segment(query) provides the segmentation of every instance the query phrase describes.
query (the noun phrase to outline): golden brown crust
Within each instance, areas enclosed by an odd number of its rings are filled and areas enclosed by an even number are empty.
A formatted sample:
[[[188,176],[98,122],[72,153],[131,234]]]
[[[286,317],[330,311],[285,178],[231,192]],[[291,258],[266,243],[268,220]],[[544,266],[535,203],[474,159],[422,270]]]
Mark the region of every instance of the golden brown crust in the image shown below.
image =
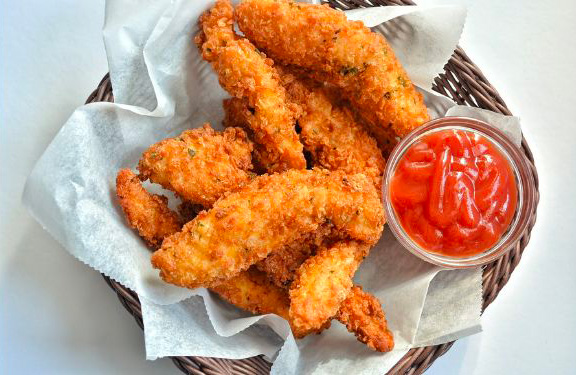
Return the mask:
[[[253,147],[246,134],[241,128],[229,128],[222,132],[216,132],[206,123],[202,128],[184,131],[179,137],[164,140],[152,146],[144,152],[138,166],[141,179],[148,179],[174,192],[187,201],[209,207],[225,193],[249,182],[252,177],[251,151]]]
[[[306,166],[302,146],[294,128],[296,108],[288,104],[284,88],[280,84],[272,60],[268,59],[253,46],[247,39],[235,37],[233,30],[232,7],[228,0],[218,0],[215,6],[201,17],[201,32],[195,40],[201,49],[204,59],[211,62],[223,88],[233,96],[245,99],[249,107],[255,112],[248,120],[248,124],[253,131],[255,142],[262,146],[260,153],[260,161],[268,171],[279,172],[289,169],[302,169]]]
[[[348,21],[344,13],[331,9],[327,6],[297,3],[287,0],[244,0],[237,6],[235,14],[239,27],[250,40],[275,60],[284,64],[293,64],[310,70],[316,80],[328,82],[342,88],[346,95],[371,126],[371,130],[378,140],[389,137],[387,129],[392,128],[397,135],[403,136],[429,119],[421,94],[417,92],[388,44],[382,35],[372,32],[359,21]]]
[[[336,318],[347,327],[348,330],[356,335],[357,339],[371,348],[381,352],[387,352],[393,349],[394,345],[394,339],[392,333],[388,330],[386,318],[381,306],[377,298],[365,292],[358,286],[354,286],[342,304]]]
[[[340,172],[330,172],[322,170],[292,170],[280,174],[256,177],[251,183],[219,200],[210,211],[201,212],[194,220],[185,225],[182,231],[165,239],[160,250],[152,255],[152,265],[160,270],[160,275],[166,282],[190,288],[213,285],[237,274],[251,265],[265,258],[268,254],[313,232],[328,221],[333,224],[338,237],[354,239],[372,245],[380,238],[384,223],[383,208],[377,192],[370,180],[360,174],[349,176]]]
[[[179,231],[181,227],[180,219],[167,207],[167,198],[163,196],[149,193],[141,186],[141,182],[135,174],[128,169],[123,169],[118,172],[116,183],[116,187],[118,199],[127,220],[131,227],[135,228],[143,239],[153,248],[157,247],[161,244],[164,237],[168,236]]]
[[[220,295],[224,299],[240,308],[256,314],[265,314],[272,313],[280,316],[289,321],[288,313],[289,301],[287,291],[276,286],[267,278],[266,274],[251,266],[247,271],[242,272],[235,276],[211,288],[215,292]]]
[[[321,248],[315,255],[307,259],[297,271],[289,292],[290,296],[290,319],[297,336],[301,336],[317,330],[337,313],[353,285],[352,278],[360,263],[368,253],[369,245],[352,241],[340,241],[331,246]]]

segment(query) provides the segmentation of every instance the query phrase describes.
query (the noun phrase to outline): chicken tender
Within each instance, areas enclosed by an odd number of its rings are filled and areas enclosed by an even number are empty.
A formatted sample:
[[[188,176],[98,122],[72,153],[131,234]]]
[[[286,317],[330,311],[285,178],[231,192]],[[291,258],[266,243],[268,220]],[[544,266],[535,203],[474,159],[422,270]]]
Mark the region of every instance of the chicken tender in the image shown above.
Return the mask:
[[[341,172],[330,172],[323,170],[291,170],[280,174],[256,177],[251,183],[219,200],[210,211],[201,213],[193,220],[184,226],[183,230],[165,239],[160,249],[153,254],[152,263],[166,282],[185,287],[193,288],[203,286],[210,286],[236,275],[253,264],[265,258],[272,252],[317,230],[329,221],[343,238],[348,238],[372,245],[380,238],[384,223],[383,208],[377,192],[370,180],[362,174],[348,175]]]
[[[328,320],[337,314],[342,303],[348,295],[353,285],[352,278],[360,263],[368,253],[369,246],[364,243],[360,243],[353,241],[340,241],[331,246],[321,248],[316,254],[305,261],[297,271],[295,279],[290,288],[290,318],[293,324],[293,328],[299,336],[315,331],[321,327]]]
[[[130,226],[136,229],[140,235],[147,243],[150,247],[155,248],[161,244],[164,238],[179,231],[182,225],[178,216],[167,207],[167,198],[163,196],[149,193],[141,186],[141,183],[137,176],[129,169],[123,169],[118,172],[116,183],[116,187],[118,199]]]
[[[233,8],[228,0],[218,0],[215,6],[203,15],[200,20],[201,32],[196,38],[196,42],[200,49],[204,59],[212,63],[214,69],[218,75],[220,83],[224,89],[237,98],[245,99],[253,114],[249,119],[248,124],[253,131],[255,142],[261,146],[258,150],[258,159],[265,169],[274,172],[279,172],[291,169],[303,169],[306,165],[303,153],[303,147],[299,140],[295,130],[295,118],[298,108],[287,103],[285,90],[280,84],[272,60],[268,59],[261,53],[246,39],[237,37],[233,30]]]
[[[394,341],[392,333],[388,330],[386,318],[381,306],[377,298],[365,292],[358,286],[354,286],[346,299],[342,304],[336,318],[347,327],[348,331],[354,333],[359,341],[371,348],[381,352],[387,352],[392,350],[394,346]]]
[[[333,84],[339,87],[370,126],[371,131],[380,143],[389,139],[389,128],[401,137],[430,119],[422,95],[418,93],[385,39],[382,35],[372,32],[359,21],[348,21],[344,13],[322,5],[296,3],[289,0],[244,0],[237,6],[235,15],[239,26],[248,39],[276,61],[287,65],[292,64],[309,70],[315,79]]]
[[[251,158],[253,147],[244,130],[237,128],[229,128],[221,133],[215,131],[206,123],[202,128],[184,131],[179,137],[164,140],[152,146],[144,152],[138,166],[141,180],[149,179],[174,192],[188,202],[199,204],[205,207],[211,207],[223,194],[249,182],[254,175],[251,171],[252,167]]]

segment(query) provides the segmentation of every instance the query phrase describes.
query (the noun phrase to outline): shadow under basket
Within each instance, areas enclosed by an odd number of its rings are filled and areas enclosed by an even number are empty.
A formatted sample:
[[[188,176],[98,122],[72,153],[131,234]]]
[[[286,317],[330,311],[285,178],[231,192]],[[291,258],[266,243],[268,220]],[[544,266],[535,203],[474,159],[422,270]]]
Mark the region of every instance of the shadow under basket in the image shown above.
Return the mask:
[[[450,98],[459,104],[485,109],[506,115],[512,115],[496,90],[487,80],[479,69],[468,57],[461,48],[457,48],[444,68],[444,72],[435,78],[433,89],[437,92]],[[483,266],[483,299],[482,312],[493,302],[520,261],[524,250],[529,241],[532,229],[536,220],[536,212],[539,196],[538,189],[539,181],[532,153],[523,136],[521,148],[528,160],[536,192],[536,202],[526,230],[510,251],[495,261]],[[221,374],[236,375],[245,375],[268,374],[272,365],[260,356],[239,360],[204,357],[180,356],[170,358],[184,374],[207,375]],[[411,349],[387,374],[405,374],[414,375],[424,373],[436,359],[448,351],[454,342],[444,344]],[[136,294],[122,285],[104,276],[105,281],[116,293],[121,303],[134,318],[139,326],[143,327],[140,301]],[[334,8],[344,10],[363,7],[398,5],[414,5],[412,1],[390,0],[329,0],[325,2]],[[85,102],[113,102],[112,85],[107,74]]]

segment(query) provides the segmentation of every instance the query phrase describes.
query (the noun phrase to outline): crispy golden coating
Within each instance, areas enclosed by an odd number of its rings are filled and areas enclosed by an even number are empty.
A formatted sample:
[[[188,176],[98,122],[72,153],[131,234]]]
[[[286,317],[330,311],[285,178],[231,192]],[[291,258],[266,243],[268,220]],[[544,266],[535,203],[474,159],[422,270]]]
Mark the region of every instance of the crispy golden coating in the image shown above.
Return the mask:
[[[200,128],[185,131],[178,137],[164,140],[152,146],[144,152],[138,166],[141,179],[148,179],[174,192],[187,201],[209,207],[226,192],[230,191],[250,181],[253,176],[251,159],[252,145],[244,131],[238,128],[228,128],[223,133],[215,131],[207,124]]]
[[[304,114],[297,120],[301,130],[300,137],[305,147],[311,154],[314,165],[331,170],[340,170],[349,174],[362,173],[373,179],[376,186],[380,190],[385,165],[385,161],[375,139],[355,120],[352,111],[344,106],[336,105],[330,97],[331,93],[325,88],[309,80],[297,77],[286,68],[280,68],[282,82],[288,93],[289,98],[303,108]]]
[[[346,299],[342,304],[336,318],[347,327],[349,331],[354,333],[359,341],[364,343],[371,348],[381,352],[387,352],[393,349],[394,345],[394,339],[392,333],[388,330],[386,318],[381,306],[377,298],[365,292],[358,286],[354,286]]]
[[[388,44],[382,35],[372,32],[359,21],[348,21],[343,12],[334,10],[326,6],[297,3],[287,0],[244,0],[237,6],[235,15],[240,28],[251,41],[275,60],[284,64],[292,64],[308,69],[316,79],[328,82],[342,88],[347,97],[371,126],[371,130],[379,142],[389,137],[388,129],[392,128],[397,135],[403,136],[429,119],[422,95],[418,93]]]
[[[235,275],[268,256],[271,252],[297,240],[317,230],[322,225],[330,221],[339,235],[372,245],[380,238],[384,223],[383,208],[377,192],[370,180],[361,174],[348,176],[340,172],[330,172],[323,170],[291,170],[280,174],[256,177],[251,183],[219,200],[210,211],[201,212],[196,218],[184,226],[183,230],[165,239],[160,250],[152,255],[152,265],[160,270],[160,275],[166,282],[185,287],[211,286]]]
[[[276,286],[267,278],[266,274],[254,267],[250,267],[247,271],[242,272],[235,276],[211,288],[211,289],[229,302],[243,309],[256,314],[263,314],[274,313],[289,321],[288,312],[289,301],[287,292],[283,289]]]
[[[163,238],[179,231],[181,227],[181,222],[177,215],[167,208],[167,198],[163,196],[149,193],[141,186],[141,182],[135,174],[128,169],[123,169],[118,172],[116,183],[116,187],[118,199],[127,220],[131,227],[135,228],[143,239],[147,242],[149,246],[155,248],[161,245]]]
[[[352,278],[360,263],[368,253],[369,246],[364,243],[360,243],[353,241],[341,241],[329,246],[321,248],[315,255],[307,259],[297,271],[295,279],[290,288],[290,318],[293,324],[293,329],[301,336],[317,330],[328,320],[335,316],[349,293],[353,285]]]
[[[302,169],[306,166],[302,147],[295,130],[295,115],[298,109],[287,102],[285,90],[280,84],[272,60],[268,59],[261,53],[246,39],[235,37],[233,29],[233,8],[228,0],[218,0],[215,6],[203,15],[200,20],[201,32],[195,39],[201,51],[204,59],[212,63],[214,69],[218,75],[220,84],[233,96],[245,99],[253,113],[248,120],[248,125],[253,131],[255,142],[262,146],[259,153],[259,161],[268,171],[279,172],[289,169]]]

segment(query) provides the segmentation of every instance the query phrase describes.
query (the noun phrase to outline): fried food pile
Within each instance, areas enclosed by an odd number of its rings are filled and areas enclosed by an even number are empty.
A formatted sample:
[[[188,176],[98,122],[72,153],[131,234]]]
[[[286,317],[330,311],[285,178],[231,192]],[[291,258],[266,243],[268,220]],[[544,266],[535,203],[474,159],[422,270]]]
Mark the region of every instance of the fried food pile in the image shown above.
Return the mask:
[[[399,138],[428,119],[426,107],[383,37],[370,31],[360,23],[348,21],[342,13],[324,6],[300,4],[285,0],[243,0],[235,10],[228,0],[217,0],[215,6],[202,15],[195,41],[204,59],[212,65],[221,85],[232,97],[223,101],[225,131],[216,131],[208,124],[154,144],[144,152],[138,166],[138,176],[127,168],[119,171],[116,182],[119,201],[128,222],[154,251],[150,260],[165,282],[188,288],[207,287],[234,305],[256,314],[274,313],[286,319],[297,338],[325,330],[335,318],[370,348],[383,352],[392,350],[394,341],[379,301],[353,282],[353,277],[360,264],[380,237],[385,223],[381,198],[381,183],[387,154]],[[167,198],[147,191],[141,184],[147,180],[171,191],[182,201],[177,213],[169,208]],[[246,37],[237,34],[234,29],[235,21]]]

